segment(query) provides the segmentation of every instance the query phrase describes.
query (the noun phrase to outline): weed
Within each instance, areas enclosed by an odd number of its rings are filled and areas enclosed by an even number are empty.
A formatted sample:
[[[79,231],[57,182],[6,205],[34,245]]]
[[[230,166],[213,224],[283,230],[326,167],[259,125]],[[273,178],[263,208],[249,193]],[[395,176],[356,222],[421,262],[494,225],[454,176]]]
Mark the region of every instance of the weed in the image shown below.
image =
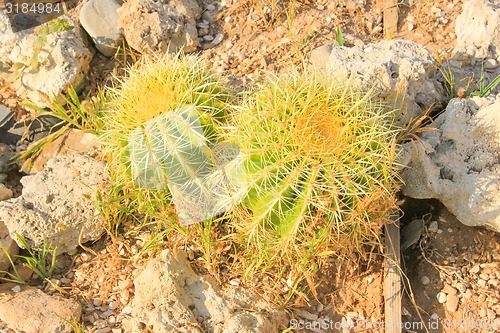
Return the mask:
[[[92,133],[97,134],[103,126],[99,113],[102,107],[104,96],[101,90],[97,96],[81,101],[75,89],[71,87],[67,90],[67,94],[61,96],[62,101],[55,98],[51,99],[47,96],[40,93],[48,105],[48,108],[43,108],[29,103],[22,105],[37,112],[34,122],[37,116],[51,116],[61,120],[50,129],[51,133],[47,136],[33,144],[25,151],[16,154],[15,161],[25,160],[22,169],[30,169],[34,160],[46,146],[62,135],[71,128],[75,128]]]
[[[43,279],[47,279],[51,277],[56,269],[56,265],[57,247],[52,249],[52,245],[44,241],[41,247],[35,250],[31,248],[25,239],[21,235],[17,234],[16,235],[19,243],[21,247],[28,251],[29,256],[18,256],[25,260],[26,266],[30,268],[36,275]]]
[[[338,45],[340,46],[344,46],[344,42],[343,35],[340,28],[338,26],[336,29],[336,40]]]
[[[7,271],[0,271],[0,273],[6,274],[9,278],[1,277],[0,278],[0,279],[9,282],[13,282],[19,284],[24,284],[26,283],[22,278],[18,272],[14,263],[14,261],[11,256],[7,249],[4,246],[2,242],[0,242],[0,248],[8,259],[11,266],[13,270],[13,274]]]
[[[485,85],[485,75],[484,66],[483,64],[481,72],[481,76],[478,85],[478,90],[475,91],[470,94],[472,96],[486,97],[490,95],[490,94],[500,83],[500,74],[487,85]]]

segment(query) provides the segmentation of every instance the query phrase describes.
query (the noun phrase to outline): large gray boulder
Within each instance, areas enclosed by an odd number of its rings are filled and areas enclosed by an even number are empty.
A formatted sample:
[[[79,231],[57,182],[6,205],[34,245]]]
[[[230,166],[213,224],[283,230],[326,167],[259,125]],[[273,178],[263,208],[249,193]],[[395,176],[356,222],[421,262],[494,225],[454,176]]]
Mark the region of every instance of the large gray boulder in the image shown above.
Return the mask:
[[[95,204],[95,196],[98,190],[105,190],[111,179],[105,163],[94,159],[86,155],[73,153],[66,156],[56,157],[48,161],[45,169],[39,173],[21,178],[23,191],[20,197],[0,202],[0,223],[4,223],[8,229],[12,238],[17,239],[14,235],[19,234],[28,241],[30,245],[36,248],[42,245],[44,240],[52,244],[61,253],[74,250],[79,244],[99,237],[104,231],[103,221]]]
[[[86,46],[80,30],[70,17],[63,15],[58,18],[68,21],[74,28],[66,31],[49,34],[39,54],[39,65],[37,69],[29,67],[20,78],[13,85],[19,97],[28,99],[35,104],[43,107],[47,105],[38,91],[50,97],[58,96],[71,86],[77,86],[84,78],[88,71],[93,54]],[[0,11],[0,67],[9,68],[15,63],[30,64],[34,51],[35,41],[38,35],[33,28],[14,33],[7,15]]]
[[[327,44],[311,52],[310,62],[314,67],[327,73],[336,78],[350,78],[354,84],[367,90],[372,89],[377,97],[401,108],[401,123],[407,123],[411,119],[417,117],[429,107],[443,103],[445,99],[443,89],[436,76],[437,70],[437,64],[430,51],[423,46],[411,41],[384,40],[378,43],[349,47],[341,47],[334,44]]]
[[[206,332],[241,333],[279,332],[286,328],[287,321],[284,312],[272,310],[270,305],[249,292],[240,288],[234,288],[227,291],[220,290],[203,277],[197,275],[192,269],[184,253],[179,252],[175,255],[169,250],[165,250],[157,257],[149,261],[146,267],[134,281],[135,289],[135,297],[132,303],[132,316],[123,323],[125,331],[131,333],[137,333],[144,332],[144,327],[148,327],[152,333],[181,332],[199,333]]]
[[[125,37],[129,45],[136,50],[142,53],[161,52],[159,53],[171,52],[175,52],[182,48],[186,52],[191,52],[195,51],[198,45],[198,37],[196,25],[196,20],[201,16],[201,10],[196,0],[176,0],[166,1],[144,0],[129,0],[123,4],[119,11],[119,23]]]
[[[406,149],[412,152],[412,159],[409,165],[402,173],[405,185],[402,189],[403,194],[414,198],[423,199],[434,198],[439,200],[463,223],[470,226],[485,226],[500,233],[500,94],[496,99],[488,98],[452,99],[444,113],[440,115],[431,126],[437,129],[423,133],[421,140],[406,144]]]

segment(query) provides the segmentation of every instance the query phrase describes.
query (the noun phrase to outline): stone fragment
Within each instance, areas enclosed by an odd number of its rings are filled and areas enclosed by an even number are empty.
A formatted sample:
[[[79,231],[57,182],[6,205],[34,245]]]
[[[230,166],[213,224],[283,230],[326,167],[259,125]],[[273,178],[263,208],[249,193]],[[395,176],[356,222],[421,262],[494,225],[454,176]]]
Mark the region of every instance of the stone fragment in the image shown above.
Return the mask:
[[[43,45],[42,50],[38,55],[38,68],[28,67],[21,76],[12,86],[19,97],[28,99],[35,104],[44,107],[48,105],[44,96],[57,97],[71,86],[76,87],[81,83],[89,69],[91,60],[93,55],[86,45],[80,28],[68,15],[62,15],[58,19],[64,20],[73,27],[72,29],[47,35],[47,40]],[[18,62],[26,64],[30,64],[34,53],[35,41],[38,35],[32,28],[15,33],[12,30],[7,14],[0,10],[0,63],[7,68]]]
[[[23,191],[20,197],[0,202],[0,222],[5,223],[11,235],[17,233],[26,239],[30,245],[36,248],[42,245],[45,241],[58,249],[58,254],[75,249],[79,244],[96,238],[104,232],[103,221],[95,204],[95,197],[98,191],[105,191],[110,181],[110,176],[105,163],[94,159],[86,155],[72,153],[66,156],[58,157],[51,159],[44,170],[34,175],[22,177]]]
[[[114,0],[91,0],[83,5],[80,11],[80,23],[93,40],[97,49],[103,54],[108,57],[111,57],[115,54],[121,40],[122,36],[121,30],[119,26],[119,16],[117,11],[121,6]]]
[[[201,10],[196,0],[172,0],[167,2],[163,1],[145,0],[129,0],[123,4],[119,11],[119,24],[123,31],[125,38],[131,47],[142,53],[161,52],[159,53],[172,52],[176,52],[181,49],[185,52],[191,52],[195,51],[198,45],[198,36],[196,26],[196,22],[199,18],[201,14]]]
[[[451,213],[455,215],[461,223],[471,226],[484,226],[500,233],[500,153],[500,94],[496,99],[475,97],[467,99],[452,99],[445,110],[430,127],[436,129],[423,133],[420,140],[414,144],[405,144],[406,149],[412,152],[412,158],[408,167],[403,170],[402,175],[405,184],[402,189],[403,194],[412,198],[425,199],[433,198],[441,201]]]
[[[74,319],[79,320],[82,310],[80,304],[74,300],[70,299],[66,299],[58,296],[48,296],[38,289],[30,287],[22,287],[20,291],[16,293],[4,288],[0,294],[0,320],[4,322],[6,327],[16,332],[31,333],[69,333],[73,332],[69,322]]]

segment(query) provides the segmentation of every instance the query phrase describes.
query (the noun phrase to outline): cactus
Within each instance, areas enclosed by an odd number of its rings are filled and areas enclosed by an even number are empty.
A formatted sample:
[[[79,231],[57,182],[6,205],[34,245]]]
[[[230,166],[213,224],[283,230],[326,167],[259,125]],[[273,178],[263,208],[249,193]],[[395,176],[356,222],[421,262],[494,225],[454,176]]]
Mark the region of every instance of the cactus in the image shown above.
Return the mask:
[[[107,109],[104,113],[103,119],[104,127],[101,138],[116,185],[121,184],[130,197],[138,200],[139,212],[156,214],[159,206],[164,206],[171,200],[171,195],[165,187],[165,170],[156,168],[152,165],[140,165],[141,158],[152,157],[141,150],[152,144],[142,140],[155,138],[154,131],[158,132],[163,124],[172,126],[174,119],[166,120],[175,115],[180,127],[184,116],[199,121],[199,127],[195,132],[206,139],[209,145],[214,141],[221,124],[225,121],[228,105],[231,99],[231,93],[220,77],[209,71],[200,59],[179,53],[171,55],[158,56],[152,59],[145,58],[127,70],[127,76],[115,79],[115,86],[107,90]],[[139,170],[151,172],[155,174],[138,176]],[[144,180],[152,176],[155,184]],[[147,132],[139,133],[147,129]]]
[[[241,203],[233,208],[232,224],[236,232],[235,240],[242,244],[244,249],[241,257],[248,274],[267,267],[275,267],[280,264],[303,271],[313,270],[313,259],[338,253],[361,250],[362,246],[375,241],[381,227],[387,220],[387,211],[395,206],[395,195],[398,181],[394,166],[395,156],[395,139],[398,132],[394,125],[392,113],[373,101],[369,93],[364,93],[347,83],[333,82],[316,73],[295,74],[282,77],[270,77],[259,90],[247,97],[242,108],[232,117],[233,131],[226,136],[228,140],[239,147],[242,158],[239,173],[245,173],[246,186],[239,186]]]

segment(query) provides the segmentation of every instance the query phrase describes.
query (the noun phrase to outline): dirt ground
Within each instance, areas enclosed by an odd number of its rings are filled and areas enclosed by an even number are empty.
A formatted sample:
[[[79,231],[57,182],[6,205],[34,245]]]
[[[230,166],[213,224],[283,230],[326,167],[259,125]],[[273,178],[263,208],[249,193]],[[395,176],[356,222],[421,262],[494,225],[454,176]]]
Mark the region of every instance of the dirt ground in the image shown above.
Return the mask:
[[[203,35],[224,33],[224,42],[211,49],[208,42],[201,42],[199,53],[213,64],[215,70],[229,74],[238,82],[251,84],[267,71],[281,71],[293,65],[300,65],[313,48],[338,40],[337,29],[341,31],[345,46],[350,46],[379,41],[385,38],[412,40],[428,47],[439,60],[449,57],[455,42],[455,19],[461,12],[462,0],[405,0],[398,3],[397,31],[390,32],[383,29],[396,21],[387,12],[395,6],[388,0],[333,0],[329,1],[233,0],[211,1],[203,0],[202,8],[209,4],[215,4],[214,21]],[[495,286],[478,284],[479,277],[469,272],[476,265],[500,278],[500,236],[488,230],[464,226],[436,201],[408,202],[403,208],[402,226],[417,218],[423,218],[426,222],[422,239],[403,253],[403,270],[409,281],[403,301],[403,322],[408,323],[423,323],[427,330],[416,324],[402,332],[492,332],[494,330],[456,326],[466,320],[478,325],[492,314],[482,309],[493,309],[495,316],[500,317],[499,292]],[[384,320],[383,285],[384,257],[378,248],[371,258],[364,258],[360,267],[336,265],[326,268],[321,274],[317,297],[297,297],[290,306],[290,316],[298,323],[308,320],[312,322],[323,320],[330,325],[326,332],[343,332],[332,324],[363,319],[374,324]],[[84,302],[85,324],[90,333],[101,323],[94,313],[98,303],[115,301],[123,308],[133,296],[133,287],[130,283],[141,267],[141,262],[127,261],[148,241],[148,234],[140,233],[126,239],[103,239],[71,258],[63,259],[66,271],[60,278],[66,293],[77,295]],[[92,62],[84,93],[94,92],[97,86],[108,83],[112,74],[119,74],[119,69],[129,58],[108,59],[98,53]],[[439,303],[436,296],[446,284],[454,286],[461,282],[466,288],[458,294],[463,295],[456,311],[449,311],[444,304]],[[30,116],[22,108],[11,90],[5,90],[0,101],[18,112],[17,119]],[[383,329],[362,327],[344,330],[348,332],[383,332]],[[316,328],[307,329],[298,327],[292,332],[322,332]],[[438,224],[439,233],[428,230],[435,230],[435,220]],[[194,258],[193,262],[198,265],[203,264]],[[437,327],[433,324],[436,319],[440,322]]]

